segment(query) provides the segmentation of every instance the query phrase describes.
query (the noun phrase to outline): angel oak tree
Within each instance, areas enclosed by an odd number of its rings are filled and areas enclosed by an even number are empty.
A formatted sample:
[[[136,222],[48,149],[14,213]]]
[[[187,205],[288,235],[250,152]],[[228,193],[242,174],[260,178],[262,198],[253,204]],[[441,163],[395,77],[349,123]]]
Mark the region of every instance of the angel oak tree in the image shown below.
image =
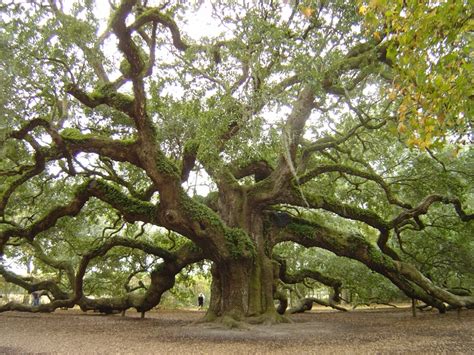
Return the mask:
[[[212,281],[207,320],[277,322],[286,309],[286,297],[281,286],[312,278],[335,289],[334,301],[338,300],[342,282],[315,269],[289,270],[283,253],[275,254],[275,247],[286,242],[329,250],[337,255],[354,259],[389,279],[407,295],[445,312],[446,306],[473,307],[474,297],[456,295],[421,273],[402,248],[409,232],[411,239],[436,226],[430,222],[457,219],[467,225],[474,215],[469,214],[466,172],[451,167],[453,159],[436,151],[409,150],[397,135],[399,107],[404,98],[386,94],[397,72],[387,54],[390,39],[366,33],[358,6],[346,1],[254,1],[218,1],[204,5],[215,26],[215,36],[198,37],[188,25],[201,5],[141,0],[110,1],[110,15],[106,23],[101,17],[105,13],[92,1],[68,3],[56,0],[22,3],[12,2],[1,5],[2,130],[0,251],[8,258],[34,260],[42,272],[27,278],[2,265],[0,271],[4,279],[31,292],[42,289],[52,302],[35,307],[13,303],[0,306],[0,311],[12,310],[48,312],[62,306],[111,312],[134,308],[143,313],[159,304],[162,294],[174,286],[176,275],[188,266],[206,260],[212,262]],[[89,298],[102,286],[96,280],[109,277],[119,288],[118,274],[127,272],[124,289],[111,297]],[[194,193],[196,183],[208,183],[209,193],[205,198]],[[148,274],[135,288],[130,281],[138,275]],[[470,154],[466,148],[459,161]],[[427,166],[431,175],[424,176]]]

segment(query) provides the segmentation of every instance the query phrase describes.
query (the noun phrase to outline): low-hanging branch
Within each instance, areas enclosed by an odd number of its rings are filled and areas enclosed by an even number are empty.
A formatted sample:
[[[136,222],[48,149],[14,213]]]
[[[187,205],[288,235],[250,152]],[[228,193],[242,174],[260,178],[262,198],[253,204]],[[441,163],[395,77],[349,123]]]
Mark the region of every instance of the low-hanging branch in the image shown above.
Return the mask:
[[[23,288],[29,292],[40,291],[49,291],[52,296],[52,302],[36,306],[31,306],[10,302],[0,307],[0,312],[15,310],[27,312],[51,312],[60,307],[72,307],[77,304],[84,310],[97,310],[105,313],[118,312],[133,307],[142,312],[147,311],[158,304],[162,294],[174,285],[176,274],[188,265],[200,261],[205,257],[202,251],[191,243],[187,243],[177,250],[172,252],[143,241],[121,237],[113,237],[101,245],[82,255],[70,292],[63,292],[54,280],[36,281],[19,276],[0,265],[0,273],[6,280]],[[112,249],[120,246],[140,250],[149,255],[161,257],[164,261],[151,272],[151,283],[143,296],[134,293],[137,289],[131,289],[123,296],[108,298],[87,298],[83,293],[84,278],[89,264],[94,259],[105,255]],[[63,264],[48,257],[50,266],[59,266]]]
[[[56,224],[59,219],[68,216],[76,216],[88,200],[92,197],[96,197],[108,203],[122,213],[123,217],[128,221],[142,221],[148,223],[153,221],[158,224],[158,216],[156,212],[157,206],[145,201],[141,201],[127,196],[119,190],[111,185],[99,180],[89,180],[88,182],[78,187],[69,203],[53,208],[42,217],[29,226],[24,228],[18,227],[11,227],[0,232],[0,251],[2,251],[4,246],[12,236],[16,236],[24,238],[31,241],[41,232],[50,228]]]
[[[298,304],[294,307],[289,309],[288,313],[292,314],[297,313],[303,313],[303,312],[311,310],[314,302],[315,303],[326,307],[330,307],[332,308],[341,311],[346,312],[349,310],[345,308],[337,305],[332,302],[327,302],[323,300],[313,297],[307,297],[302,299],[298,300]]]
[[[315,270],[307,269],[300,269],[290,274],[287,269],[286,260],[280,256],[274,255],[273,258],[278,261],[280,265],[280,269],[279,276],[280,280],[287,284],[294,284],[303,282],[307,278],[312,279],[325,285],[333,288],[334,292],[333,301],[338,303],[340,299],[340,293],[342,285],[341,281],[332,277],[323,274]]]
[[[277,242],[292,241],[307,247],[319,247],[333,252],[337,255],[351,258],[360,261],[371,269],[385,276],[411,298],[417,298],[437,308],[444,313],[446,309],[445,302],[455,307],[474,307],[474,297],[460,296],[455,295],[435,285],[414,267],[404,262],[395,260],[384,254],[375,246],[359,235],[340,232],[307,220],[290,216],[288,224],[283,228],[277,227],[278,238]]]

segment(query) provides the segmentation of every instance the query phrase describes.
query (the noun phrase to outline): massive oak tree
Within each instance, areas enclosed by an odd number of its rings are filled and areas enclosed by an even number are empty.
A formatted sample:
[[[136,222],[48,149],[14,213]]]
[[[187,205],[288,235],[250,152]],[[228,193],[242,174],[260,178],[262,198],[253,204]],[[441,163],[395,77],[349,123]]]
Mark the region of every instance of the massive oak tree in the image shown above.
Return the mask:
[[[136,0],[109,1],[110,7],[102,8],[91,2],[38,1],[14,2],[1,5],[2,155],[0,174],[2,181],[0,205],[0,251],[10,258],[32,259],[42,265],[43,273],[37,277],[24,277],[5,266],[0,266],[2,278],[31,292],[42,290],[52,301],[37,308],[8,302],[0,310],[46,311],[72,306],[109,312],[134,308],[143,313],[159,304],[162,294],[174,286],[176,275],[189,266],[206,260],[212,264],[212,285],[207,318],[277,322],[287,306],[283,285],[313,279],[334,289],[333,302],[337,302],[342,286],[338,279],[314,269],[287,267],[285,249],[276,247],[293,243],[308,248],[323,248],[341,257],[354,259],[387,278],[405,294],[444,311],[448,307],[473,307],[474,297],[456,295],[421,268],[409,247],[423,248],[423,237],[440,247],[451,242],[454,248],[473,248],[468,239],[456,244],[448,229],[465,231],[472,227],[469,200],[469,146],[450,150],[449,144],[433,150],[410,149],[397,131],[401,116],[417,114],[404,108],[404,90],[393,91],[394,85],[402,85],[392,49],[400,45],[390,33],[374,35],[356,5],[346,1],[220,1],[203,5],[208,12],[199,11],[199,4]],[[122,291],[99,298],[88,297],[101,288],[96,279],[124,286]],[[148,274],[139,285],[129,282],[137,275]],[[205,36],[196,34],[211,23],[214,29]]]

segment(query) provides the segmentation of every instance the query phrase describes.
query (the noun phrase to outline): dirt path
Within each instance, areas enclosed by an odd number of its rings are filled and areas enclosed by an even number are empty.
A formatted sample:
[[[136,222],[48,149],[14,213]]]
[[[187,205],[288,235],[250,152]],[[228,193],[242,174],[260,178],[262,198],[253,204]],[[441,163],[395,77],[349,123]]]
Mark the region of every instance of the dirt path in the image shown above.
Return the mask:
[[[441,316],[434,312],[419,314],[417,318],[413,318],[409,309],[384,309],[380,310],[360,310],[348,313],[326,312],[322,311],[290,316],[294,323],[271,326],[253,326],[248,330],[226,330],[199,324],[190,324],[202,316],[203,312],[185,311],[159,311],[148,313],[146,319],[141,320],[136,313],[128,312],[125,318],[118,315],[105,316],[71,310],[67,311],[58,311],[52,314],[32,314],[9,312],[0,314],[0,354],[50,353],[87,354],[95,353],[108,354],[211,354],[268,353],[277,354],[332,353],[336,354],[373,353],[403,353],[420,354],[445,353],[474,354],[474,311],[463,311],[459,316],[455,311]]]

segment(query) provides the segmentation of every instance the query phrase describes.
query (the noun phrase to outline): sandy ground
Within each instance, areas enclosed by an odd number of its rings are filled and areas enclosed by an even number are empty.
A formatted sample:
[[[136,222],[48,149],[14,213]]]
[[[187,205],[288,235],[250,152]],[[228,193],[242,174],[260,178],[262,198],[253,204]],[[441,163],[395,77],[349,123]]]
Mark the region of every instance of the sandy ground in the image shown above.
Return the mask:
[[[262,353],[281,354],[384,354],[388,353],[427,354],[439,353],[450,354],[474,354],[474,310],[465,310],[459,314],[452,312],[442,315],[435,312],[419,313],[416,318],[412,318],[410,309],[379,309],[375,310],[358,310],[348,313],[320,311],[290,316],[294,323],[269,326],[253,326],[246,330],[230,330],[204,324],[192,324],[203,316],[203,312],[193,311],[169,311],[161,310],[148,313],[145,319],[130,311],[124,318],[119,315],[102,315],[71,310],[67,311],[57,311],[52,314],[33,314],[10,312],[0,314],[0,354],[159,354],[258,354]]]

